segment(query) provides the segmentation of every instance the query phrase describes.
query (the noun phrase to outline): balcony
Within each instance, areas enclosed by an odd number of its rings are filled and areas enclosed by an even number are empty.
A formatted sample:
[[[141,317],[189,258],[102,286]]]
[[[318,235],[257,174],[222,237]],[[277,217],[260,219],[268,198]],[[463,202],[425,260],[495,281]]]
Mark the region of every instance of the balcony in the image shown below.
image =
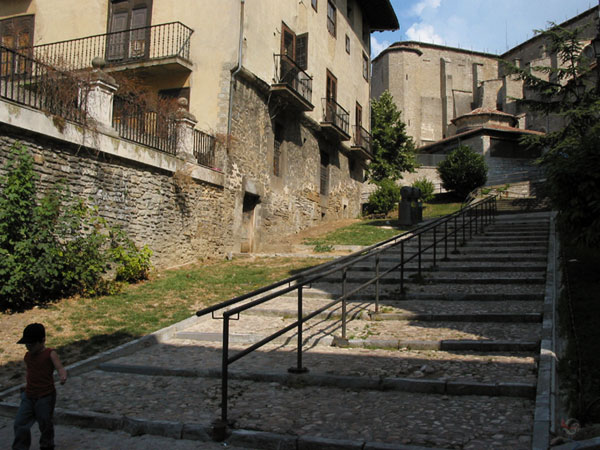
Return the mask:
[[[354,139],[351,147],[352,153],[365,160],[369,160],[373,159],[373,156],[371,148],[371,134],[360,125],[354,125]]]
[[[311,102],[312,100],[312,78],[296,64],[297,63],[286,55],[275,54],[274,56],[275,64],[275,83],[271,85],[270,89],[271,93],[283,99],[290,106],[301,111],[312,111],[314,107]]]
[[[105,70],[110,71],[129,69],[152,74],[171,72],[189,72],[193,68],[190,59],[190,41],[193,30],[178,21],[157,25],[104,34],[40,45],[33,47],[33,57],[37,60],[53,66],[69,70],[78,70],[91,67],[91,61],[98,56],[107,62]]]
[[[327,133],[332,137],[341,141],[345,141],[350,140],[351,137],[349,133],[349,113],[332,99],[324,98],[322,99],[323,119],[320,124],[324,132]]]

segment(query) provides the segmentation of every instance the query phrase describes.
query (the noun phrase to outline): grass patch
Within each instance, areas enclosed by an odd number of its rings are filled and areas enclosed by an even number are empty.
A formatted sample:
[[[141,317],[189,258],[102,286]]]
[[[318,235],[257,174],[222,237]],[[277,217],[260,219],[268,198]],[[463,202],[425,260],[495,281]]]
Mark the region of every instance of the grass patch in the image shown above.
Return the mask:
[[[568,401],[569,413],[583,424],[600,423],[600,351],[600,328],[597,321],[600,316],[600,303],[598,295],[600,291],[600,280],[597,275],[600,264],[600,251],[587,248],[583,249],[572,245],[563,235],[562,244],[564,253],[563,268],[563,283],[568,282],[568,295],[565,288],[559,302],[560,331],[568,340],[566,355],[562,357],[559,363],[559,371],[562,383],[568,393]],[[575,346],[577,340],[580,346]]]
[[[308,238],[302,242],[307,245],[314,245],[317,252],[321,251],[331,251],[333,245],[350,245],[369,246],[397,235],[404,232],[408,231],[411,227],[400,227],[397,219],[398,211],[393,211],[389,216],[395,218],[379,219],[366,219],[351,225],[340,228],[325,235],[317,238]],[[461,204],[445,197],[440,200],[435,200],[424,205],[423,218],[428,219],[440,217],[454,212],[460,209]]]
[[[20,383],[23,374],[22,359],[25,351],[23,347],[16,344],[26,323],[39,322],[46,324],[48,336],[48,346],[56,348],[65,364],[70,364],[170,325],[191,316],[199,309],[237,296],[287,277],[305,268],[316,265],[314,259],[271,258],[258,260],[238,259],[231,261],[212,261],[190,267],[155,274],[151,280],[126,287],[124,291],[116,295],[94,298],[71,298],[58,301],[45,308],[36,308],[20,314],[0,314],[0,337],[5,344],[0,355],[0,389]]]

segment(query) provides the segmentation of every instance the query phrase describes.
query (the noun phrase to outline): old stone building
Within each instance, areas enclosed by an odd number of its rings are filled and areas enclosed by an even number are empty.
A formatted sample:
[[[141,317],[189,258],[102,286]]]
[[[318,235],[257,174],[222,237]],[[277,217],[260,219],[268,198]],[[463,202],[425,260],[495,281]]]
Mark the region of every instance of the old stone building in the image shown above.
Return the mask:
[[[265,0],[260,2],[240,0],[109,0],[72,2],[65,0],[13,0],[0,3],[0,31],[4,84],[0,86],[3,143],[22,140],[34,151],[43,182],[51,184],[64,175],[73,186],[73,192],[90,197],[101,213],[124,226],[139,243],[150,243],[159,263],[174,264],[202,256],[261,249],[277,236],[292,233],[330,218],[351,217],[359,214],[365,165],[370,157],[370,32],[398,28],[398,22],[389,0]],[[89,72],[93,58],[105,61],[94,70],[99,88],[92,91],[100,102],[88,108],[103,117],[89,134],[69,118],[57,128],[39,101],[27,102],[24,95],[9,95],[22,78],[31,76],[34,67],[57,68],[77,74]],[[177,132],[170,138],[170,118],[160,125],[161,110],[147,112],[135,119],[123,105],[135,97],[119,98],[122,80],[131,78],[161,99],[184,98],[179,107],[190,112],[178,115]],[[150,137],[150,122],[169,136]],[[37,125],[18,119],[30,115]],[[6,156],[6,144],[1,146],[0,159]]]
[[[437,181],[434,167],[447,153],[462,143],[485,156],[490,169],[488,183],[496,184],[540,177],[539,172],[531,162],[537,155],[526,153],[518,139],[525,134],[550,132],[562,126],[561,118],[531,112],[518,105],[516,99],[525,98],[529,95],[522,82],[507,74],[505,62],[524,68],[540,66],[558,67],[561,62],[559,57],[551,52],[548,40],[538,35],[501,55],[477,52],[426,43],[409,41],[394,43],[373,60],[372,96],[376,99],[384,90],[389,90],[402,114],[409,135],[413,137],[420,153],[419,160],[423,167],[417,174],[407,174],[405,183],[423,175]],[[594,59],[590,43],[597,33],[597,6],[561,24],[565,28],[583,28],[582,41],[585,54]]]

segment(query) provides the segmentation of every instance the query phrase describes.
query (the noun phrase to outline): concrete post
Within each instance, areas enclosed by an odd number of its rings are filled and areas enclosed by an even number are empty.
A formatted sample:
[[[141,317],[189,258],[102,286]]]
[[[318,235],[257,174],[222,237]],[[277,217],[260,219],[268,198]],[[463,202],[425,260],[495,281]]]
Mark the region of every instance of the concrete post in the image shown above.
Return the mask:
[[[95,58],[92,62],[93,70],[86,98],[84,97],[88,118],[93,119],[98,127],[112,130],[113,100],[114,94],[118,88],[118,86],[114,78],[107,74],[102,70],[105,65],[105,61],[101,58]],[[80,96],[86,95],[80,89]]]
[[[183,159],[192,162],[196,161],[194,154],[194,129],[197,122],[195,116],[188,111],[186,107],[188,103],[184,97],[178,99],[179,108],[177,112],[177,117],[176,121],[177,127],[177,155]]]

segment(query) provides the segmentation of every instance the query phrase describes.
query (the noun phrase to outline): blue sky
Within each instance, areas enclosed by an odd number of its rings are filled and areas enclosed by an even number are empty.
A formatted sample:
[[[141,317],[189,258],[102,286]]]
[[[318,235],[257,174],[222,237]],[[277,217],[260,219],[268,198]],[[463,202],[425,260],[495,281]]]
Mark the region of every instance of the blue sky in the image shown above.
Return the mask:
[[[478,51],[500,54],[533,36],[533,30],[545,28],[549,22],[560,23],[598,4],[598,0],[391,0],[400,24],[400,30],[393,32],[374,32],[371,39],[373,57],[394,42],[409,40],[428,42]]]

